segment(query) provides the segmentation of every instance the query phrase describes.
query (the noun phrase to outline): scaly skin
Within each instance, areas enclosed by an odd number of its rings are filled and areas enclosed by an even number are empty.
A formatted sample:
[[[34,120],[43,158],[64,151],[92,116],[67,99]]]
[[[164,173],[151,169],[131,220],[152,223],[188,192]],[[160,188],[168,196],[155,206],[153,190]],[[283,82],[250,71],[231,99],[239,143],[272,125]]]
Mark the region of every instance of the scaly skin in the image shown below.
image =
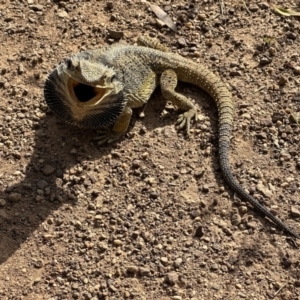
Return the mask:
[[[189,99],[175,91],[178,81],[188,82],[201,88],[210,94],[217,104],[219,117],[219,157],[221,170],[228,185],[243,199],[250,203],[288,234],[296,238],[300,237],[251,196],[247,194],[235,179],[232,174],[229,162],[229,156],[230,140],[233,127],[234,107],[231,94],[221,80],[204,66],[170,52],[156,40],[148,38],[140,38],[138,42],[140,46],[115,45],[96,50],[86,51],[73,56],[54,70],[50,75],[45,84],[45,98],[50,108],[56,113],[68,121],[82,127],[93,128],[106,127],[101,132],[100,143],[115,141],[127,131],[132,113],[132,108],[141,107],[148,101],[155,88],[160,85],[163,96],[184,112],[178,119],[179,128],[185,128],[189,135],[191,118],[197,119],[196,109]],[[90,99],[86,99],[86,94],[91,94]]]

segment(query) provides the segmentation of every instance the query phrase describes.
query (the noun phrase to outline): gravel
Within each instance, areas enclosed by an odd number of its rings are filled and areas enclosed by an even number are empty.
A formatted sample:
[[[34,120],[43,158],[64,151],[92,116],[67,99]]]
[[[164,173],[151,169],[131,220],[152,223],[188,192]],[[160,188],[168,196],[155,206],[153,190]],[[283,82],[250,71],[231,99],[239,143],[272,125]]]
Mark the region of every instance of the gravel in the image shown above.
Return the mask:
[[[77,51],[113,43],[118,39],[125,43],[133,44],[140,33],[156,36],[172,51],[203,64],[221,77],[232,93],[235,104],[235,120],[230,159],[234,176],[248,192],[265,205],[295,231],[299,232],[300,167],[299,86],[299,25],[295,17],[284,17],[274,13],[272,6],[282,6],[282,3],[224,1],[223,15],[220,9],[221,1],[161,1],[156,3],[170,15],[179,32],[172,33],[143,1],[29,1],[0,1],[1,54],[0,83],[0,299],[165,299],[183,300],[210,299],[299,299],[299,252],[282,232],[242,201],[229,189],[220,172],[217,143],[217,109],[208,95],[191,85],[179,84],[177,90],[195,100],[199,109],[199,120],[188,139],[174,127],[179,112],[169,103],[165,103],[158,89],[144,109],[134,112],[129,132],[119,142],[101,147],[97,145],[97,132],[79,129],[62,123],[48,109],[43,100],[43,85],[46,77],[56,64]]]

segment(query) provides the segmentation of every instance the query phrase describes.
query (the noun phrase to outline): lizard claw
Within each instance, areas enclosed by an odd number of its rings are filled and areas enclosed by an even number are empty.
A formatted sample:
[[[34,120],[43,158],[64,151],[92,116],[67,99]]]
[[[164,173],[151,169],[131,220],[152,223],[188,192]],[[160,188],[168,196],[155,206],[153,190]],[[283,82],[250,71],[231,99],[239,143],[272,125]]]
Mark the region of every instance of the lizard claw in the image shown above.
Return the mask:
[[[122,135],[122,133],[116,132],[111,129],[102,129],[104,130],[99,130],[97,131],[98,135],[95,139],[97,142],[98,140],[98,145],[102,145],[106,143],[111,143],[119,139]]]
[[[195,121],[197,121],[197,114],[196,109],[193,108],[189,110],[179,115],[179,116],[176,123],[178,126],[179,130],[186,129],[186,132],[189,137],[190,133],[190,125],[191,121],[194,117]]]

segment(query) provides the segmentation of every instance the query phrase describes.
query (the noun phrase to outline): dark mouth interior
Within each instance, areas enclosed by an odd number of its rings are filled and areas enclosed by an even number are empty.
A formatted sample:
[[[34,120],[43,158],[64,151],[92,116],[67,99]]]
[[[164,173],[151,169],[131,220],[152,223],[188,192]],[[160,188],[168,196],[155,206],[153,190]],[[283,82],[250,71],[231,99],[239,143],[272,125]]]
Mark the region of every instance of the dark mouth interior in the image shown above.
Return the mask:
[[[94,88],[94,87],[88,85],[82,84],[81,83],[73,87],[74,91],[75,94],[79,102],[87,102],[96,96],[96,92]]]

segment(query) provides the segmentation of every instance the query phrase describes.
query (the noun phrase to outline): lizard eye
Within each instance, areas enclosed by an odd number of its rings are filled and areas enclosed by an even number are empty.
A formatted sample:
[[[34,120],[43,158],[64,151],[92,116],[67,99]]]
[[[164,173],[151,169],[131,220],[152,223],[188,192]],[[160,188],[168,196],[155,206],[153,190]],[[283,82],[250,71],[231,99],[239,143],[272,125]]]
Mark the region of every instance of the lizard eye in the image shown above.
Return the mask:
[[[112,82],[117,79],[116,75],[113,75],[111,78],[111,82]]]

